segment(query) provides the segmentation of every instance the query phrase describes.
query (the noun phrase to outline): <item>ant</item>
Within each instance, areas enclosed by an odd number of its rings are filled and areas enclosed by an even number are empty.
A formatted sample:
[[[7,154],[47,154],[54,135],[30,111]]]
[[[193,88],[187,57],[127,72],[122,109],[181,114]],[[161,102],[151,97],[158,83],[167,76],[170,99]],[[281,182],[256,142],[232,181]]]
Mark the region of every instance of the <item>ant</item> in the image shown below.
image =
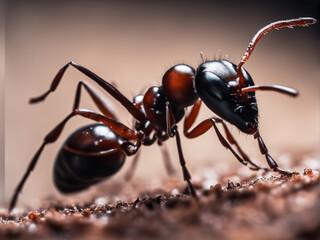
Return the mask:
[[[112,85],[86,68],[74,62],[69,62],[59,70],[52,82],[50,89],[42,95],[31,99],[29,103],[36,103],[44,100],[50,93],[55,91],[68,67],[72,66],[87,76],[125,107],[135,120],[134,129],[129,128],[120,122],[105,103],[85,82],[80,81],[77,87],[73,109],[71,113],[46,135],[42,144],[32,159],[24,175],[16,188],[9,207],[10,212],[14,207],[19,194],[31,172],[35,167],[41,153],[46,145],[56,141],[69,119],[78,115],[100,123],[84,127],[74,132],[66,141],[62,147],[56,159],[54,167],[54,179],[56,187],[62,192],[69,193],[82,190],[109,177],[119,171],[124,164],[126,156],[135,155],[142,145],[149,146],[156,142],[160,145],[170,138],[175,137],[184,179],[187,183],[193,197],[198,198],[195,189],[191,182],[191,176],[187,168],[181,145],[180,135],[176,124],[184,118],[186,108],[192,106],[190,113],[185,116],[183,132],[187,138],[197,138],[213,127],[222,145],[231,151],[234,156],[243,164],[248,166],[253,170],[270,170],[255,163],[245,154],[229,131],[224,120],[235,126],[242,132],[252,135],[257,139],[260,150],[272,170],[285,175],[293,175],[290,171],[282,170],[271,156],[258,130],[258,109],[255,95],[255,91],[264,90],[274,91],[297,97],[298,92],[292,88],[276,85],[255,85],[250,75],[242,66],[248,60],[259,40],[272,29],[297,26],[306,26],[316,23],[316,19],[308,17],[274,22],[259,30],[253,38],[239,64],[236,65],[227,60],[204,61],[196,70],[190,66],[183,64],[175,65],[164,74],[161,86],[154,86],[149,88],[144,95],[138,95],[131,101]],[[86,90],[102,114],[89,110],[79,108],[82,87]],[[199,111],[202,102],[219,117],[211,117],[201,122],[191,130]],[[226,139],[219,131],[216,124],[222,124],[226,135]],[[237,152],[230,146],[235,145]]]

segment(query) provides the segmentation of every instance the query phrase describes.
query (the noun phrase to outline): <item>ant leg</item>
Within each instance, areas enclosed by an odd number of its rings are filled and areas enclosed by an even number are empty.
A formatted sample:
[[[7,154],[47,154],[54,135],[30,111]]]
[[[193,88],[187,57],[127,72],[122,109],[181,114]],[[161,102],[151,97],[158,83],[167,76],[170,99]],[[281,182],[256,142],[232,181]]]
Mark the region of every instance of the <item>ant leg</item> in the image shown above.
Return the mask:
[[[267,162],[272,170],[276,172],[278,172],[282,174],[291,176],[292,174],[292,172],[286,171],[279,168],[278,165],[274,159],[269,155],[267,147],[265,145],[263,140],[260,135],[259,131],[258,130],[254,136],[258,141],[259,147],[262,154],[265,155]]]
[[[225,121],[221,121],[221,125],[222,124],[226,134],[228,140],[230,144],[231,144],[235,145],[239,153],[244,160],[252,165],[254,167],[248,167],[252,170],[258,170],[263,169],[261,170],[269,171],[269,169],[265,167],[260,166],[252,161],[248,156],[241,148],[238,144],[237,142],[227,127],[227,125],[223,122]]]
[[[18,196],[22,189],[26,181],[30,174],[33,170],[37,162],[40,155],[44,148],[47,143],[45,142],[43,142],[43,143],[34,156],[29,165],[23,177],[16,188],[13,196],[11,199],[9,207],[9,212],[11,212],[15,205],[18,198]]]
[[[240,157],[233,149],[220,132],[216,125],[216,123],[221,123],[222,121],[221,119],[217,119],[211,118],[209,120],[214,128],[215,131],[222,145],[231,151],[233,154],[242,164],[247,165],[247,162]],[[197,126],[200,126],[201,122],[200,124]],[[196,130],[196,126],[195,129],[193,130]]]
[[[191,176],[186,166],[186,163],[183,154],[181,144],[180,136],[178,131],[176,127],[175,129],[175,133],[177,146],[179,155],[180,163],[180,164],[182,168],[184,180],[187,181],[189,188],[191,193],[194,198],[197,198],[197,195],[194,187],[191,182]]]
[[[112,85],[97,75],[86,68],[74,62],[69,62],[59,70],[52,82],[50,87],[48,91],[47,91],[43,94],[41,96],[30,99],[30,103],[37,103],[37,102],[45,100],[46,97],[57,88],[65,72],[69,66],[72,66],[87,76],[99,85],[115,99],[124,106],[133,117],[139,121],[143,123],[147,122],[147,120],[143,113],[128,99]]]
[[[247,161],[248,157],[247,156],[238,145],[236,145],[238,150],[240,149],[240,155],[244,158],[244,160],[236,153],[227,141],[222,135],[216,125],[216,123],[223,123],[222,119],[218,118],[210,118],[203,121],[196,126],[193,130],[189,131],[192,125],[195,121],[200,109],[201,104],[201,100],[199,100],[193,107],[190,112],[188,116],[186,116],[184,123],[184,131],[183,129],[184,135],[188,138],[194,138],[199,136],[203,134],[209,130],[210,128],[214,127],[214,128],[219,139],[222,145],[231,151],[232,153],[238,160],[240,162],[244,165],[248,165],[248,162],[252,164],[251,161]],[[233,141],[234,139],[231,134],[232,133],[228,134],[228,130],[227,135],[228,141],[232,144],[237,141]],[[242,156],[243,152],[244,156]]]
[[[169,152],[167,146],[163,141],[164,140],[166,140],[168,136],[167,134],[166,134],[159,137],[157,142],[158,144],[161,148],[162,158],[168,175],[171,176],[171,177],[176,175],[176,172],[174,168],[173,167]],[[160,138],[165,137],[162,139]]]
[[[118,121],[90,110],[84,109],[75,109],[69,116],[73,117],[71,116],[79,115],[86,118],[99,122],[101,122],[107,126],[114,132],[118,134],[120,136],[128,140],[137,140],[138,136],[137,136],[136,132],[131,129]]]
[[[89,94],[95,104],[98,108],[104,115],[108,117],[116,120],[117,119],[115,115],[109,108],[101,98],[93,91],[91,87],[88,86],[85,82],[81,81],[78,84],[76,91],[73,109],[72,110],[78,109],[79,107],[81,92],[81,87],[83,86]]]
[[[162,143],[161,144],[161,151],[163,160],[167,173],[170,177],[175,176],[176,172],[172,165],[172,163],[169,152],[167,147],[168,146]]]
[[[184,124],[184,133],[186,136],[186,133],[191,127],[195,121],[197,117],[198,116],[202,101],[200,100],[198,100],[193,106],[189,114],[185,117]]]
[[[16,188],[13,196],[10,203],[9,208],[9,212],[13,209],[16,203],[18,196],[31,172],[33,171],[44,148],[47,144],[52,143],[56,141],[60,135],[66,123],[74,116],[79,115],[92,120],[103,123],[119,135],[129,140],[138,140],[138,141],[136,146],[129,142],[124,142],[121,146],[124,151],[129,155],[135,151],[140,147],[142,137],[136,135],[134,131],[117,121],[102,115],[89,110],[81,109],[76,109],[71,113],[52,130],[46,135],[42,144],[32,159],[23,177]]]
[[[184,179],[187,183],[189,187],[191,193],[193,197],[197,199],[197,195],[194,187],[191,182],[191,176],[186,166],[186,163],[183,154],[182,150],[180,137],[174,117],[172,111],[168,102],[166,104],[166,118],[167,134],[171,137],[176,137],[176,142],[178,150],[179,158],[182,169]]]
[[[161,150],[163,159],[165,166],[166,169],[169,176],[173,176],[175,173],[175,171],[172,165],[168,151],[168,150],[166,147],[161,141],[160,145],[159,142],[157,143],[161,146]],[[126,181],[130,181],[132,178],[136,169],[138,161],[139,161],[141,152],[139,150],[133,159],[130,167],[126,173],[124,178],[125,178]]]
[[[124,178],[125,178],[126,181],[130,181],[132,178],[136,168],[138,161],[139,160],[141,151],[138,151],[136,155],[135,155],[133,159],[130,167],[126,173]]]

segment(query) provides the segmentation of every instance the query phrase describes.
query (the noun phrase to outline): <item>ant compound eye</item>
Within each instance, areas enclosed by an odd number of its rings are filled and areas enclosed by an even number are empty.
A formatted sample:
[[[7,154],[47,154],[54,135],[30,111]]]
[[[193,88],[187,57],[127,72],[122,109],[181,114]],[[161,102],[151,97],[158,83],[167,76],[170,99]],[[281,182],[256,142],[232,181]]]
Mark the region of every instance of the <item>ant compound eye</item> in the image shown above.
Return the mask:
[[[172,67],[164,74],[162,82],[163,89],[169,101],[179,108],[187,107],[194,104],[199,98],[194,86],[194,82],[195,70],[189,66],[184,64],[180,64]]]

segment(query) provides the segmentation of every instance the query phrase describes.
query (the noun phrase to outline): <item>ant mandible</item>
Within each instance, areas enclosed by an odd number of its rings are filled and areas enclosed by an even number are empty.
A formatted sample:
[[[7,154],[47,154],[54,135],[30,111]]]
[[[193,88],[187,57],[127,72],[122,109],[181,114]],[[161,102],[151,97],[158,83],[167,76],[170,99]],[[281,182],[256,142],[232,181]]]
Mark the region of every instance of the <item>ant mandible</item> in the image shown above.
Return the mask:
[[[127,98],[113,86],[86,68],[74,62],[70,62],[60,69],[53,81],[49,90],[42,95],[31,99],[29,103],[36,103],[45,99],[49,93],[55,91],[68,67],[72,66],[87,76],[95,82],[128,110],[135,120],[134,129],[127,127],[118,120],[106,104],[87,84],[81,81],[78,85],[75,96],[73,111],[51,131],[46,136],[42,144],[34,156],[16,189],[10,203],[9,210],[13,209],[24,184],[37,162],[41,153],[46,145],[56,141],[68,120],[77,115],[102,123],[84,127],[74,132],[65,142],[56,159],[54,167],[54,179],[56,187],[65,194],[82,190],[116,173],[123,166],[126,156],[136,154],[141,145],[150,145],[156,142],[160,145],[169,138],[175,137],[184,179],[187,183],[193,197],[198,197],[191,181],[191,176],[187,168],[183,154],[180,139],[180,135],[176,124],[184,117],[186,107],[192,106],[189,114],[184,119],[184,135],[188,138],[194,138],[203,134],[213,127],[222,145],[231,151],[236,158],[244,165],[249,165],[251,169],[268,171],[267,167],[262,167],[255,163],[245,154],[229,131],[224,120],[234,125],[244,133],[252,135],[257,139],[261,154],[265,155],[267,163],[272,170],[285,175],[293,175],[288,171],[282,170],[270,155],[258,130],[258,110],[254,91],[261,90],[270,90],[294,96],[298,95],[297,91],[291,88],[275,85],[267,85],[259,86],[255,85],[250,75],[242,66],[247,61],[259,40],[267,33],[273,29],[278,29],[283,27],[306,26],[316,23],[315,18],[305,17],[274,22],[259,30],[250,43],[240,63],[236,65],[227,60],[204,61],[196,70],[188,65],[180,64],[172,67],[163,76],[162,85],[149,88],[144,95],[138,95],[131,101]],[[81,90],[84,87],[102,114],[79,108]],[[206,119],[190,130],[198,114],[202,100],[210,110],[219,116]],[[216,124],[222,124],[225,132],[226,138],[219,131]],[[235,145],[237,152],[230,146]]]

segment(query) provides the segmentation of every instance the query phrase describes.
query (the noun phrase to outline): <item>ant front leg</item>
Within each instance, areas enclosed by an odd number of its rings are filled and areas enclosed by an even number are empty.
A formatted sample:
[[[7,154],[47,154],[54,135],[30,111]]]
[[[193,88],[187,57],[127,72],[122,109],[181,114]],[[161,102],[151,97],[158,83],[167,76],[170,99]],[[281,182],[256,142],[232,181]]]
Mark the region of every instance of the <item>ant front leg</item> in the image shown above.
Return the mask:
[[[252,170],[258,170],[263,169],[261,170],[269,171],[269,169],[265,167],[260,166],[251,160],[246,153],[242,150],[233,136],[225,123],[226,122],[221,121],[221,125],[222,124],[226,134],[228,140],[230,144],[231,144],[235,145],[238,151],[244,160],[252,165],[254,167],[248,167]]]
[[[194,138],[200,136],[206,132],[212,127],[214,128],[217,135],[221,144],[232,152],[234,156],[238,159],[238,161],[245,165],[249,163],[254,167],[248,167],[252,170],[258,170],[262,169],[263,170],[268,171],[268,169],[260,166],[252,161],[244,151],[240,147],[225,124],[222,119],[214,117],[205,120],[198,124],[194,129],[190,131],[191,127],[195,121],[198,115],[201,104],[201,99],[192,108],[189,115],[185,118],[184,127],[184,133],[186,137],[190,138]],[[226,134],[228,141],[222,135],[216,125],[216,123],[222,124]],[[230,144],[235,145],[237,149],[241,156],[241,157],[234,151]]]
[[[191,182],[191,176],[186,166],[186,163],[183,154],[181,144],[180,136],[178,130],[172,111],[168,102],[166,104],[166,122],[167,132],[168,136],[172,137],[176,136],[176,142],[178,150],[179,158],[182,169],[184,179],[188,184],[191,193],[194,198],[198,198],[194,187]]]
[[[13,196],[10,203],[9,208],[9,212],[13,209],[16,203],[18,196],[31,172],[33,171],[44,148],[47,144],[55,142],[58,138],[67,122],[74,116],[79,115],[92,120],[103,123],[120,136],[128,140],[137,140],[137,144],[135,145],[128,141],[125,141],[120,147],[129,155],[134,154],[139,148],[143,137],[141,133],[136,134],[135,132],[126,126],[119,122],[115,120],[89,110],[81,109],[76,109],[71,113],[52,130],[48,133],[44,139],[42,144],[32,159],[23,177],[16,188]]]
[[[278,172],[282,174],[291,176],[294,173],[287,171],[283,170],[278,167],[278,165],[274,159],[269,155],[268,150],[263,140],[260,135],[259,131],[257,131],[254,136],[258,141],[259,147],[262,154],[265,155],[267,162],[272,170],[276,172]]]

